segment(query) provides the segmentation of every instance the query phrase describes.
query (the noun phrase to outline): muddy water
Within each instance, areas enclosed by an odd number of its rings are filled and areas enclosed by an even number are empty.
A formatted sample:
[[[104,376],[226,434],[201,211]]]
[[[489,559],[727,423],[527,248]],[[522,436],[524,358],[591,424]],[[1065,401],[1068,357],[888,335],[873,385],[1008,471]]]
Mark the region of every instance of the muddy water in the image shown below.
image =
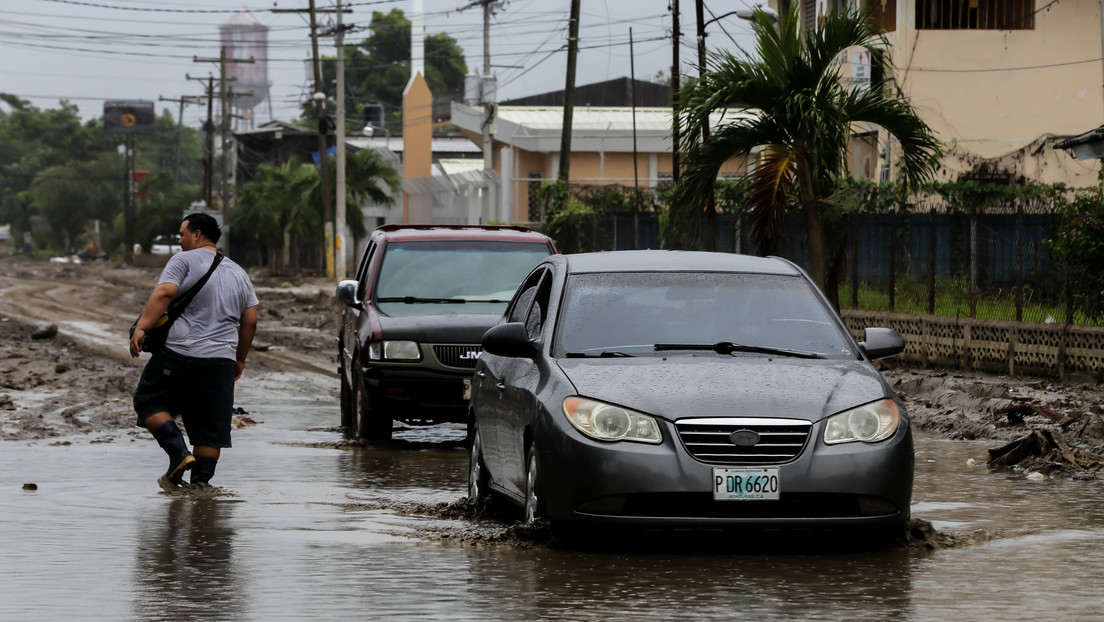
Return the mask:
[[[914,515],[961,536],[961,545],[934,551],[889,550],[869,552],[740,551],[740,542],[728,542],[721,554],[706,535],[675,545],[651,535],[616,551],[559,550],[509,539],[496,545],[454,537],[461,533],[506,531],[504,522],[445,517],[431,509],[463,496],[466,463],[461,430],[447,428],[398,432],[399,444],[386,449],[342,447],[331,380],[276,376],[244,381],[237,403],[263,423],[237,430],[215,477],[224,494],[175,498],[159,492],[154,482],[164,457],[141,431],[72,438],[69,446],[41,442],[0,444],[0,619],[221,620],[416,618],[457,620],[610,619],[886,620],[1011,619],[1069,620],[1099,619],[1104,609],[1104,484],[1098,481],[1027,481],[1023,476],[995,474],[966,462],[982,458],[987,445],[919,437]],[[23,483],[36,483],[38,490],[23,491]]]

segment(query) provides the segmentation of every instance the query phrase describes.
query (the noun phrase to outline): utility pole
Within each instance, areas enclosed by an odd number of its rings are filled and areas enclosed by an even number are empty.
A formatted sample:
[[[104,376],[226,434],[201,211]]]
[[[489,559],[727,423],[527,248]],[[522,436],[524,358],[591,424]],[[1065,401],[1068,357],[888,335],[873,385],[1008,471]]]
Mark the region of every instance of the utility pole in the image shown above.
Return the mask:
[[[705,42],[706,35],[704,17],[704,0],[696,0],[697,38],[698,62],[699,81],[705,75],[705,55],[706,51]],[[709,126],[708,121],[702,126],[702,141],[708,140],[709,136]]]
[[[501,4],[501,0],[475,0],[457,10],[459,11],[478,6],[483,9],[483,72],[478,78],[478,101],[483,107],[483,116],[481,124],[484,170],[489,172],[494,170],[494,126],[496,111],[497,79],[490,74],[492,70],[490,48],[490,23],[494,5]],[[499,206],[503,213],[499,215],[503,221],[510,221],[514,218],[505,204]],[[503,185],[513,182],[511,180],[501,180]],[[466,83],[465,90],[469,88]]]
[[[212,178],[213,156],[213,137],[215,126],[213,122],[214,80],[213,76],[202,78],[193,77],[187,74],[185,79],[198,81],[205,84],[205,95],[207,103],[207,117],[203,127],[204,133],[204,150],[203,161],[204,173],[203,198],[207,209],[211,209],[212,204]]]
[[[705,40],[706,34],[704,16],[704,0],[696,0],[697,37],[698,53],[699,80],[703,79],[706,71],[705,56]],[[704,250],[716,251],[717,221],[714,193],[711,188],[706,204],[706,225],[704,233],[706,237]],[[709,140],[709,121],[708,116],[702,126],[702,143]]]
[[[182,136],[182,129],[183,113],[185,104],[192,104],[199,103],[199,97],[183,95],[178,99],[159,97],[159,101],[165,101],[179,103],[178,125],[176,147],[174,157],[174,180],[179,181],[180,173],[181,148]]]
[[[324,253],[328,279],[333,279],[335,275],[334,256],[334,229],[330,195],[329,179],[327,163],[327,142],[323,126],[325,110],[325,100],[321,72],[321,63],[318,48],[317,13],[337,13],[340,20],[340,15],[352,11],[347,8],[342,8],[340,4],[334,9],[316,9],[315,0],[310,0],[309,9],[270,9],[271,13],[309,13],[310,20],[314,82],[315,91],[312,99],[316,102],[319,125],[318,129],[319,159],[321,182],[321,191],[325,237],[324,242]],[[339,132],[338,136],[343,138],[343,132]],[[338,48],[341,55],[341,43]]]
[[[495,115],[495,102],[490,100],[487,96],[487,89],[483,88],[484,117],[482,125],[484,168],[489,171],[494,169],[493,136],[492,132]],[[491,8],[492,0],[483,0],[483,85],[486,86],[491,74],[490,35],[490,20],[492,13]]]
[[[331,279],[335,277],[333,258],[333,217],[331,206],[328,170],[327,142],[325,130],[325,98],[321,73],[321,63],[318,48],[318,38],[315,0],[310,0],[310,21],[315,92],[313,98],[316,104],[318,117],[318,139],[324,231],[324,248],[327,277]]]
[[[672,166],[673,183],[678,183],[680,175],[680,131],[677,116],[680,85],[680,54],[679,50],[680,42],[680,0],[673,0],[672,10],[673,20],[673,55],[671,75],[671,86],[673,113],[672,118]]]
[[[561,142],[561,148],[558,178],[566,187],[570,177],[570,160],[573,114],[576,70],[576,60],[578,48],[578,40],[580,5],[580,0],[572,0],[569,27],[568,52],[566,78],[564,109]]]
[[[341,280],[347,278],[345,243],[346,219],[346,178],[344,76],[344,61],[343,46],[342,1],[337,0],[336,6],[337,10],[336,44],[337,48],[336,73],[336,95],[337,99],[336,122],[336,204],[335,227],[335,263],[336,279]]]
[[[218,62],[220,70],[219,83],[219,92],[221,120],[219,129],[221,137],[220,196],[222,224],[222,250],[228,254],[230,249],[230,222],[229,213],[231,189],[229,165],[232,153],[230,127],[231,112],[230,99],[237,95],[248,95],[248,93],[235,94],[228,88],[227,63],[240,63],[251,64],[255,60],[251,58],[245,59],[227,58],[225,45],[220,50],[220,55],[218,59],[202,59],[195,56],[193,62]],[[207,208],[211,207],[210,201]]]

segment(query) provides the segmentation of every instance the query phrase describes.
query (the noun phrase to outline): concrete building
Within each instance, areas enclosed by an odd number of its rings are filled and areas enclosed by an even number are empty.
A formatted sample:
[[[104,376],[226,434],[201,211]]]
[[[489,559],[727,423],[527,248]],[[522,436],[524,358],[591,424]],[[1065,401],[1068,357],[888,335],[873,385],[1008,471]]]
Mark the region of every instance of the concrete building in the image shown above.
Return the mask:
[[[672,110],[667,108],[596,107],[578,106],[573,111],[570,182],[579,184],[612,185],[652,189],[672,179]],[[500,220],[514,222],[535,222],[540,220],[536,191],[542,183],[558,178],[563,116],[563,107],[499,105],[496,109],[494,140],[495,169],[502,180]],[[453,103],[452,122],[474,142],[481,142],[482,107]],[[735,159],[722,168],[722,177],[739,177],[747,172],[744,159]],[[722,115],[717,115],[712,124],[722,123]],[[728,118],[733,118],[740,113],[731,112]]]
[[[946,152],[941,177],[945,179],[971,178],[1051,183],[1060,181],[1075,187],[1096,185],[1099,161],[1075,159],[1068,151],[1054,148],[1058,142],[1099,125],[1104,118],[1101,3],[1093,1],[1007,0],[771,0],[768,6],[781,12],[798,3],[803,26],[812,27],[829,11],[860,5],[868,8],[887,33],[894,65],[883,70],[891,93],[908,101],[942,141]],[[870,128],[856,128],[856,134],[875,138],[879,177],[892,177],[896,158],[891,146],[886,159],[886,133]],[[870,63],[855,50],[847,60],[843,76],[860,79],[871,74]]]

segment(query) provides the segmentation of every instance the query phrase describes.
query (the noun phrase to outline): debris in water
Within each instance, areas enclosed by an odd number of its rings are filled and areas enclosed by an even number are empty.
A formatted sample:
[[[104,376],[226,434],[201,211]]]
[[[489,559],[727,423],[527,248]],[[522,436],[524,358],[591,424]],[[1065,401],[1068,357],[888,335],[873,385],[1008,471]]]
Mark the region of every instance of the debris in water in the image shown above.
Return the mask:
[[[51,324],[47,326],[36,330],[31,335],[32,339],[36,340],[51,339],[57,335],[58,327],[56,324]]]
[[[1040,471],[1044,475],[1052,471],[1061,471],[1070,469],[1091,474],[1104,470],[1104,455],[1085,448],[1071,446],[1062,434],[1045,430],[1035,430],[1017,440],[998,448],[989,451],[987,462],[990,466],[1017,467],[1033,471]]]
[[[35,491],[39,488],[38,487],[36,483],[24,483],[22,487],[23,491]]]

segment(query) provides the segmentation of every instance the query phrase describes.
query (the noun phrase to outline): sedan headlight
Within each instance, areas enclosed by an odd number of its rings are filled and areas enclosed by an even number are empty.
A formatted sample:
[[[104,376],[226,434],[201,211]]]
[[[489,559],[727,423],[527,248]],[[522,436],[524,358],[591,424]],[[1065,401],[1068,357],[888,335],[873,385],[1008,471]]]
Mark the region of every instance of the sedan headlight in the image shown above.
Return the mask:
[[[871,443],[885,440],[895,434],[900,422],[899,409],[894,401],[885,399],[831,416],[826,421],[824,439],[825,444],[835,444],[851,442],[864,442]]]
[[[594,439],[604,441],[631,441],[658,444],[662,442],[662,436],[657,422],[653,417],[614,405],[578,397],[569,397],[563,401],[563,411],[569,421],[577,430]]]
[[[374,360],[417,361],[421,359],[421,355],[418,343],[413,341],[378,341],[369,343],[368,350],[370,360]]]

